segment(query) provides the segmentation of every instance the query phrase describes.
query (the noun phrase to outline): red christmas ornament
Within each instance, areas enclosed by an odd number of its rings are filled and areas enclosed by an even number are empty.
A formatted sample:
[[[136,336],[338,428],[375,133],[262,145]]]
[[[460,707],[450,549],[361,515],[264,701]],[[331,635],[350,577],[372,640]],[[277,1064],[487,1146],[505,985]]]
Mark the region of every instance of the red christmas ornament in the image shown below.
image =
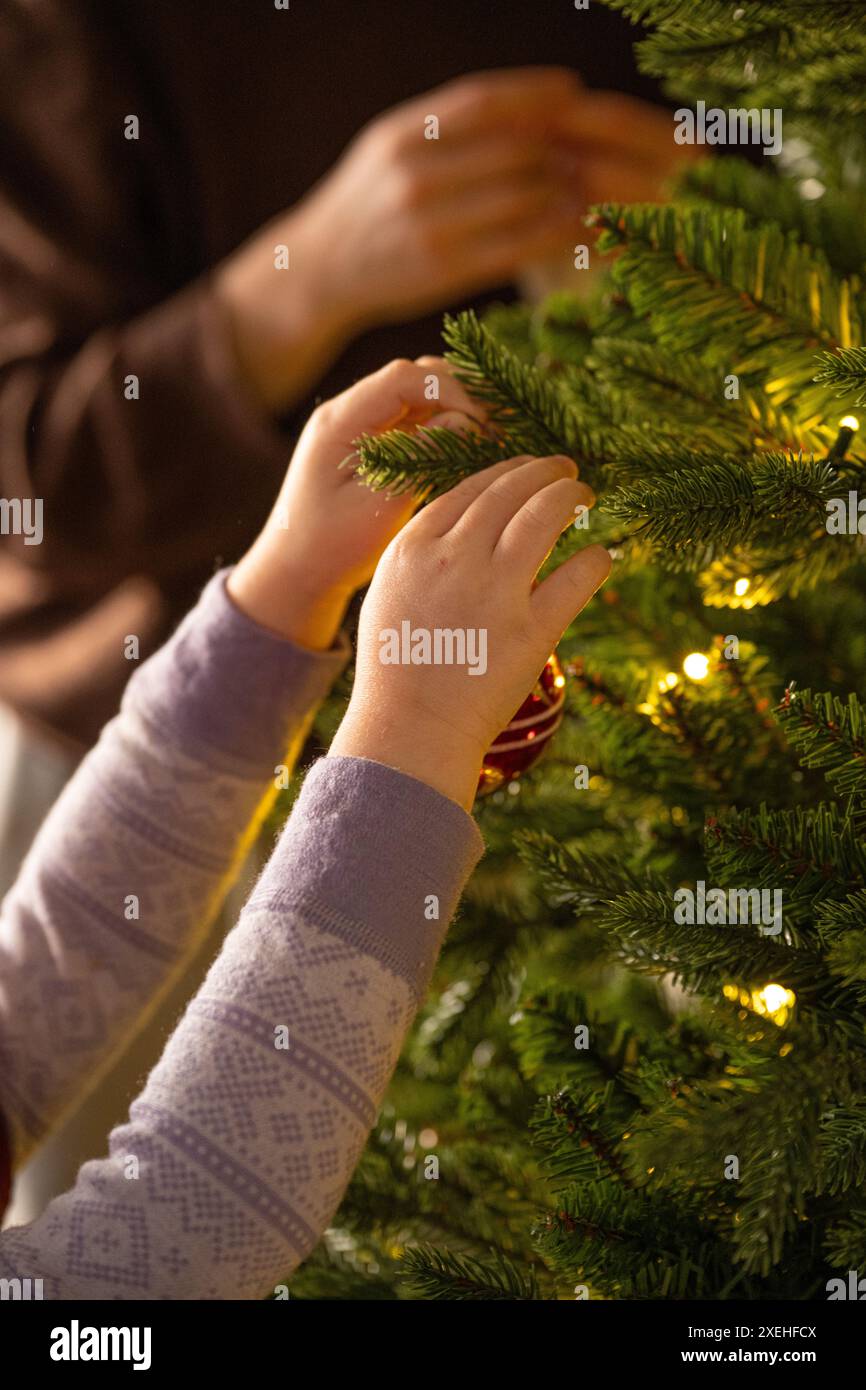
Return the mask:
[[[503,784],[520,776],[537,762],[563,718],[565,676],[557,655],[553,653],[548,660],[535,686],[506,728],[494,741],[484,758],[476,795],[482,796],[495,790]]]

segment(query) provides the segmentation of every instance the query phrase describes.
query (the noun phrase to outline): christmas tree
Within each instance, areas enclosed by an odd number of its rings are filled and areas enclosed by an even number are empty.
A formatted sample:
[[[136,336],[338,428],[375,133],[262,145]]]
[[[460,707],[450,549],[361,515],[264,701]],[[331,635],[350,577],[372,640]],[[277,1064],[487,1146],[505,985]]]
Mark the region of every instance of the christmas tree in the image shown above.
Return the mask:
[[[332,1231],[291,1285],[295,1297],[464,1299],[827,1298],[827,1280],[866,1266],[866,713],[866,490],[855,412],[866,403],[866,42],[860,4],[837,0],[729,4],[716,0],[608,0],[648,30],[637,46],[641,63],[717,135],[752,111],[785,119],[781,153],[718,151],[686,172],[669,204],[595,208],[593,258],[613,251],[609,278],[590,304],[561,293],[540,308],[512,307],[446,322],[447,351],[461,377],[488,405],[493,429],[471,440],[438,429],[362,441],[362,462],[370,485],[437,493],[492,460],[519,453],[572,455],[600,501],[561,541],[563,549],[601,540],[616,557],[611,582],[561,642],[566,716],[537,766],[478,803],[488,849],[445,947],[432,992],[399,1065],[387,1105]],[[760,901],[770,913],[732,911]]]

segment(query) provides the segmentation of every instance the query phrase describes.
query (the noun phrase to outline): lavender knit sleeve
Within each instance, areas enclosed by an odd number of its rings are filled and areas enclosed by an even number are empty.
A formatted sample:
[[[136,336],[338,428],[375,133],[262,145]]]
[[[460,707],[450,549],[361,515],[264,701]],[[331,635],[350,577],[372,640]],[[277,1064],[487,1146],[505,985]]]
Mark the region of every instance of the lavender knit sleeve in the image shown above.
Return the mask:
[[[131,678],[121,709],[52,809],[0,911],[0,1100],[18,1163],[96,1079],[183,964],[220,904],[258,819],[275,793],[275,767],[290,760],[313,710],[346,662],[347,644],[323,654],[306,651],[256,626],[233,606],[222,574],[216,575],[171,640]]]
[[[460,807],[422,783],[372,761],[324,758],[311,771],[275,849],[241,916],[130,1111],[129,1121],[111,1133],[108,1157],[84,1164],[73,1189],[55,1200],[35,1223],[0,1234],[0,1276],[43,1280],[45,1297],[79,1299],[252,1299],[267,1295],[313,1248],[335,1210],[367,1137],[463,885],[484,848],[474,822]],[[245,708],[243,677],[227,680],[223,709],[191,721],[185,737],[207,743],[219,765],[228,757],[224,723]],[[165,683],[153,677],[145,695],[168,719],[175,707]],[[143,750],[162,739],[161,723],[146,720]],[[193,689],[199,675],[194,661],[187,671]]]

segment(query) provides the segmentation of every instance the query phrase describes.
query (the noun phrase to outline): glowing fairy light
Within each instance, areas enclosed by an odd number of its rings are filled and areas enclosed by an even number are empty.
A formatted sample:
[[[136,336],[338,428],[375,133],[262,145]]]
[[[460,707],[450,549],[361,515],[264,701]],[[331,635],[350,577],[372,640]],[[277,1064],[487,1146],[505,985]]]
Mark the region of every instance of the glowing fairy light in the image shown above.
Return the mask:
[[[672,689],[677,685],[679,678],[676,672],[667,672],[665,676],[658,681],[658,688],[659,692],[663,693]]]
[[[851,442],[859,428],[859,419],[852,415],[847,415],[839,423],[839,431],[837,437],[829,451],[826,461],[835,464],[841,463],[844,459]]]
[[[769,983],[760,990],[753,992],[751,1007],[758,1013],[770,1018],[781,1026],[787,1018],[788,1012],[797,1000],[794,992],[776,983]]]
[[[737,597],[741,597],[747,593],[750,587],[750,578],[744,577],[737,580],[734,586],[734,592]]]
[[[692,652],[683,660],[683,670],[690,679],[697,681],[703,680],[707,677],[709,669],[709,658],[701,652]]]
[[[736,1002],[762,1017],[766,1017],[779,1027],[784,1026],[796,1001],[796,996],[794,992],[775,982],[771,982],[760,989],[749,990],[732,984],[724,986],[723,995],[732,1002]]]

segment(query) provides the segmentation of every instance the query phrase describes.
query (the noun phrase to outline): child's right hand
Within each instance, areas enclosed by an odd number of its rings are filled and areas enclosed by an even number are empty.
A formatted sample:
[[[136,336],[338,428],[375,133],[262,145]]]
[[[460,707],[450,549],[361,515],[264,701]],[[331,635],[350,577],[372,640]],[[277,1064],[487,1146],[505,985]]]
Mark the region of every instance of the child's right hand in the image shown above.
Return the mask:
[[[414,776],[470,809],[484,754],[525,698],[563,632],[607,577],[611,561],[603,546],[593,545],[572,556],[535,588],[536,573],[578,508],[594,504],[592,490],[576,480],[577,468],[570,458],[508,459],[465,480],[414,517],[389,545],[380,561],[361,613],[355,685],[347,712],[329,754],[367,757]],[[483,630],[486,643],[485,669],[472,676],[470,665],[384,663],[388,632],[401,633],[404,622],[414,629]]]

